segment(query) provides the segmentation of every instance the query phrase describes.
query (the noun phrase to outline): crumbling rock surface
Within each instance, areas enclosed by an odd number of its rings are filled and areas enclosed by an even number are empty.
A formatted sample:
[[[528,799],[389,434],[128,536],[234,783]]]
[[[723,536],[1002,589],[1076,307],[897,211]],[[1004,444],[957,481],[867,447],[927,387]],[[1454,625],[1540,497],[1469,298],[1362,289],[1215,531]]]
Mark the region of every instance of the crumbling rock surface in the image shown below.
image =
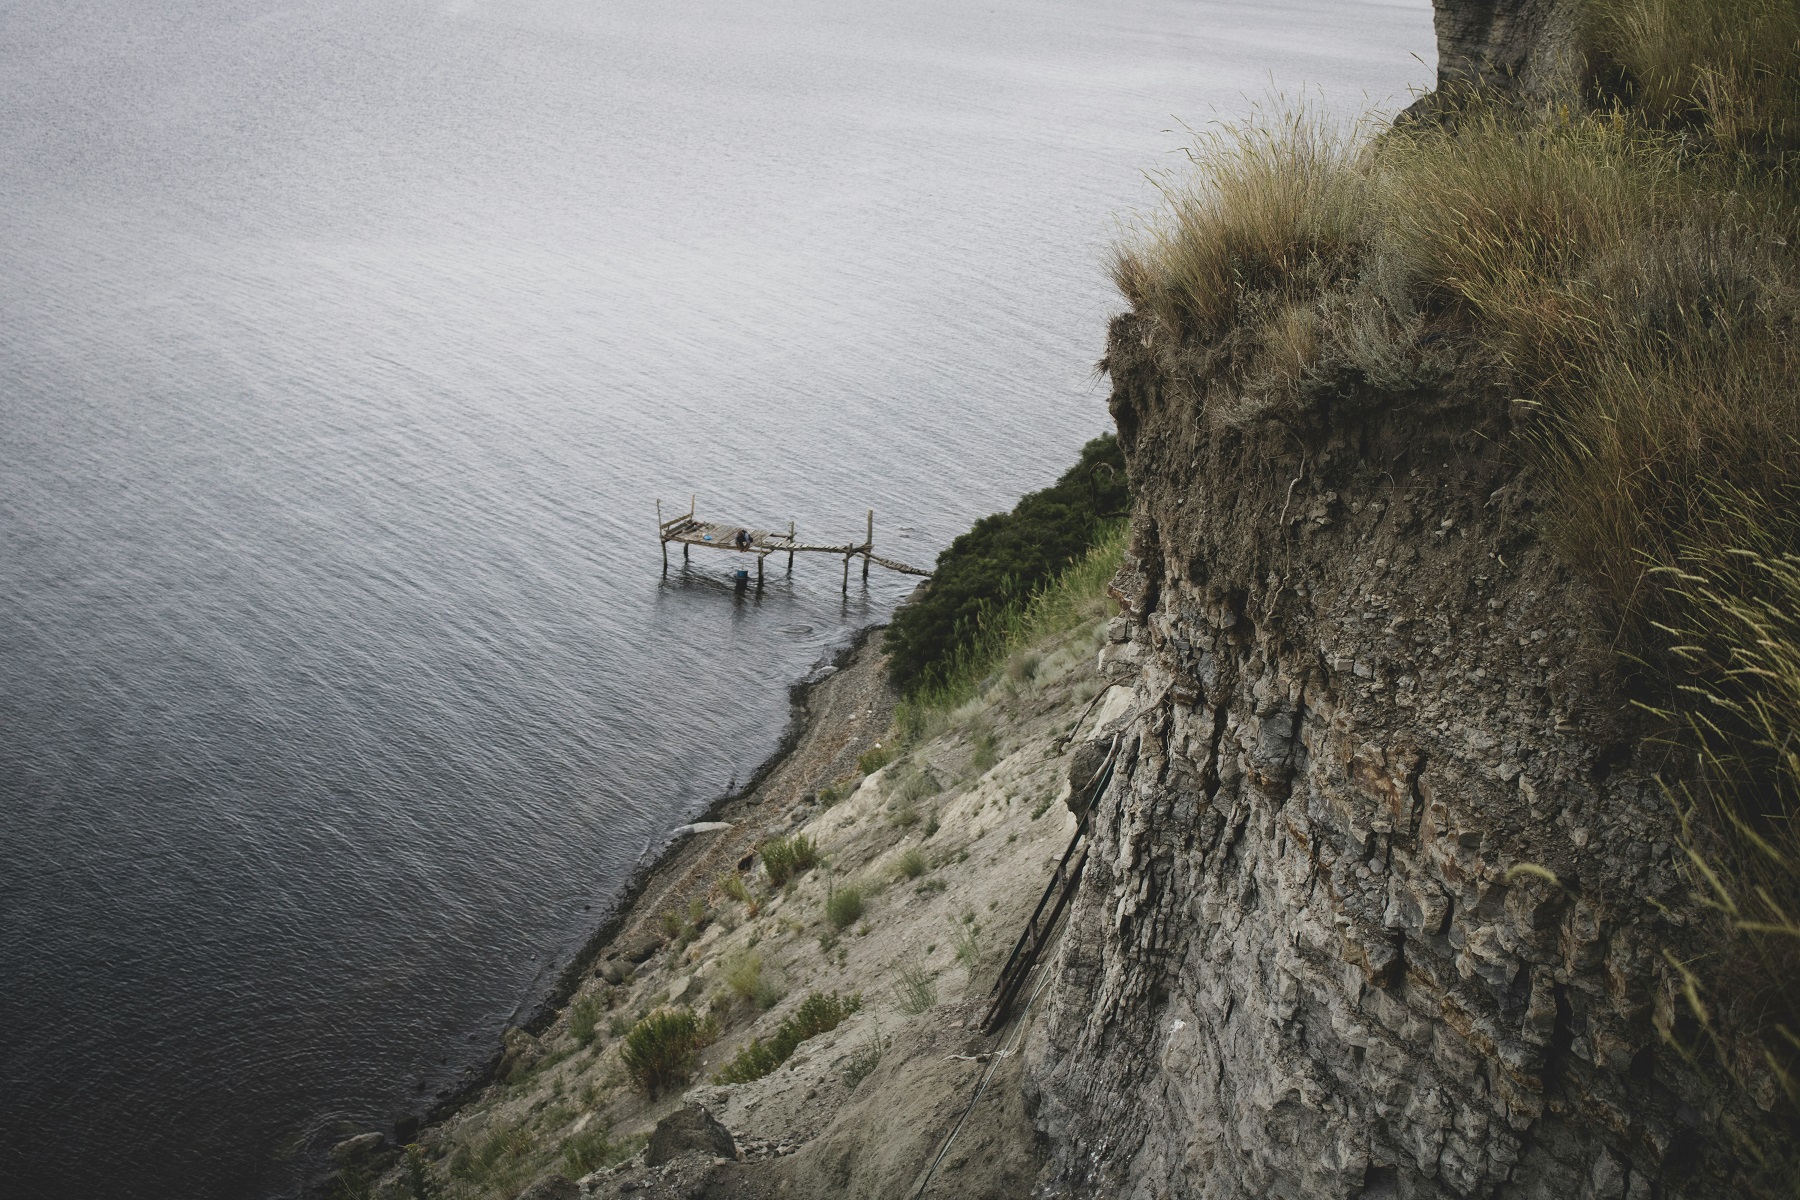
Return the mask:
[[[1578,88],[1582,70],[1578,48],[1578,27],[1582,11],[1580,0],[1434,0],[1434,28],[1439,51],[1438,88],[1478,85],[1542,99],[1569,95]]]
[[[1025,1086],[1054,1158],[1040,1190],[1081,1196],[1246,1198],[1493,1197],[1622,1200],[1729,1194],[1712,1122],[1721,1101],[1660,1036],[1681,1011],[1662,947],[1680,944],[1681,885],[1672,858],[1673,820],[1581,586],[1540,540],[1506,404],[1477,385],[1239,431],[1210,422],[1134,316],[1114,321],[1107,365],[1134,488],[1133,548],[1116,584],[1141,669],[1133,733],[1113,785],[1093,812],[1094,848],[1054,969],[1045,1035],[1031,1039]]]

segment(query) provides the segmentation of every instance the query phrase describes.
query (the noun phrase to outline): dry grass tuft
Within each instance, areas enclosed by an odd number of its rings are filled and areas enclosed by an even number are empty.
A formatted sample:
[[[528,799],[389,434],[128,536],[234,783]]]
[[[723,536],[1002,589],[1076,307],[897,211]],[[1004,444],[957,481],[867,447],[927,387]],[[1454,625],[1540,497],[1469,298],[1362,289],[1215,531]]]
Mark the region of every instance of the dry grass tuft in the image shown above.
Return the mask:
[[[1355,200],[1360,178],[1348,168],[1353,154],[1352,142],[1301,110],[1272,126],[1237,126],[1202,137],[1188,155],[1201,169],[1185,180],[1162,184],[1169,219],[1146,225],[1137,241],[1123,244],[1114,255],[1113,279],[1139,312],[1155,314],[1170,331],[1217,332],[1234,320],[1243,296],[1283,288],[1331,269],[1351,254],[1360,230]]]
[[[1613,82],[1633,108],[1667,127],[1704,129],[1721,147],[1777,165],[1800,147],[1800,8],[1788,0],[1709,0],[1701,5],[1668,0],[1598,0],[1591,8],[1589,38],[1619,75]]]

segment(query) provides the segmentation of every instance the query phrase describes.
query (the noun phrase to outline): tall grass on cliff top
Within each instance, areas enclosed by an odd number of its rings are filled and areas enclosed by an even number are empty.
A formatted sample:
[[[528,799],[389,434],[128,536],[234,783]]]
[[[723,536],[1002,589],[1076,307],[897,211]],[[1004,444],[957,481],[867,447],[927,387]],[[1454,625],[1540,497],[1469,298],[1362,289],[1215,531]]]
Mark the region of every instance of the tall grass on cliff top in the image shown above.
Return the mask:
[[[1241,427],[1272,419],[1296,423],[1452,386],[1513,401],[1522,444],[1545,490],[1543,533],[1591,586],[1649,706],[1677,729],[1690,770],[1670,784],[1684,806],[1694,889],[1720,921],[1719,952],[1690,965],[1690,1004],[1753,1093],[1800,1119],[1800,846],[1793,829],[1800,802],[1800,503],[1800,7],[1791,0],[1596,0],[1586,23],[1594,102],[1529,112],[1477,94],[1446,102],[1440,114],[1363,140],[1344,138],[1305,116],[1224,132],[1198,147],[1194,179],[1165,188],[1165,208],[1116,251],[1114,278],[1162,350],[1183,362],[1208,420]],[[1784,1190],[1797,1182],[1791,1143],[1771,1160]]]
[[[1115,436],[1109,434],[1086,443],[1079,460],[1054,486],[1024,496],[1011,512],[982,517],[939,556],[932,579],[922,596],[898,611],[884,638],[891,680],[907,695],[940,687],[983,637],[983,623],[1005,608],[1024,599],[1086,552],[1108,526],[1110,516],[1122,513],[1129,503],[1124,460]]]
[[[1755,512],[1726,497],[1720,500],[1742,543],[1728,559],[1710,561],[1696,554],[1685,570],[1665,572],[1667,585],[1684,598],[1682,626],[1668,628],[1691,680],[1664,714],[1684,726],[1695,769],[1668,785],[1681,807],[1685,846],[1699,898],[1721,918],[1730,941],[1716,959],[1681,965],[1692,1016],[1707,1028],[1721,1018],[1728,1028],[1764,1028],[1769,1046],[1747,1066],[1764,1103],[1779,1099],[1800,1110],[1800,1081],[1794,1070],[1800,1051],[1800,998],[1793,989],[1800,972],[1800,800],[1800,555],[1780,545]],[[1788,492],[1789,503],[1800,502],[1800,486]]]

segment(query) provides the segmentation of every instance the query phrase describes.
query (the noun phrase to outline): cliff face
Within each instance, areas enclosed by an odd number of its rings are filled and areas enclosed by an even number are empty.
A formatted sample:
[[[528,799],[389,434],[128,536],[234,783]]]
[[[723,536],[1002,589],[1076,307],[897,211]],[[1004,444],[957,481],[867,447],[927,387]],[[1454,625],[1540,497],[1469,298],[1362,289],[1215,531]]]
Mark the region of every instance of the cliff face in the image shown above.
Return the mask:
[[[1634,758],[1633,734],[1576,584],[1533,535],[1530,485],[1510,456],[1502,402],[1414,401],[1253,434],[1210,426],[1131,316],[1113,324],[1108,363],[1136,496],[1134,549],[1119,583],[1130,614],[1128,656],[1142,663],[1131,757],[1096,819],[1096,846],[1058,963],[1047,1034],[1031,1067],[1062,1186],[1083,1194],[1230,1197],[1633,1197],[1708,1193],[1699,1137],[1704,1090],[1662,1046],[1657,1026],[1676,1010],[1658,947],[1670,936],[1647,897],[1676,897],[1668,801]]]
[[[1438,87],[1472,84],[1516,90],[1532,96],[1543,97],[1570,93],[1581,71],[1575,43],[1581,6],[1578,0],[1434,0],[1434,25],[1439,52]]]
[[[1094,818],[1096,844],[1056,965],[1044,1035],[1033,1042],[1026,1083],[1054,1155],[1050,1192],[1131,1197],[1532,1197],[1618,1200],[1728,1192],[1715,1123],[1722,1101],[1663,1038],[1683,1010],[1662,948],[1683,944],[1671,814],[1582,588],[1541,542],[1505,399],[1471,378],[1432,395],[1340,397],[1332,410],[1239,430],[1213,420],[1195,394],[1192,352],[1159,345],[1150,324],[1128,314],[1112,325],[1106,365],[1135,495],[1133,547],[1116,587],[1128,614],[1113,655],[1142,665],[1127,760]],[[1440,81],[1486,80],[1537,97],[1568,88],[1575,6],[1556,0],[1439,1]]]

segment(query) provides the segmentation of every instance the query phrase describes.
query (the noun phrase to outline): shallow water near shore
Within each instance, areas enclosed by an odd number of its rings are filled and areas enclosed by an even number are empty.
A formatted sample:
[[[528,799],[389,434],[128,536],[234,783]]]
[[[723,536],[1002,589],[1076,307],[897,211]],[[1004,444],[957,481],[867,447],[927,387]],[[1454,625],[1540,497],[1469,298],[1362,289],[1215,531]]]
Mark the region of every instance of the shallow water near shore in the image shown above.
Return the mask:
[[[1305,85],[1338,110],[1397,109],[1432,76],[1428,2],[1026,4],[316,2],[279,7],[215,0],[112,6],[44,0],[0,11],[0,813],[0,1174],[12,1196],[241,1197],[290,1192],[333,1139],[427,1109],[545,992],[642,853],[767,756],[787,719],[787,685],[904,596],[914,581],[879,571],[839,596],[840,563],[805,556],[759,591],[731,586],[732,557],[703,551],[661,573],[653,502],[800,532],[809,541],[851,541],[875,508],[877,552],[925,566],[969,521],[1051,481],[1108,421],[1092,369],[1114,301],[1103,270],[1115,214],[1153,200],[1142,172],[1177,165],[1177,118],[1196,126]]]

